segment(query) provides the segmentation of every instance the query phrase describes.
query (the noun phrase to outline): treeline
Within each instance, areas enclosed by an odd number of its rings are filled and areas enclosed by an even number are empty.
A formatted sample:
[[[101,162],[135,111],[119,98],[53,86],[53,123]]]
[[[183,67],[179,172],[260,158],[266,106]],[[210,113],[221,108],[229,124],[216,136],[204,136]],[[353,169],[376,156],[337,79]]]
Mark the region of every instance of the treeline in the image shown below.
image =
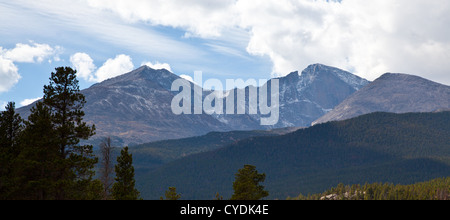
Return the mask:
[[[15,111],[15,105],[12,101],[6,106],[6,110],[0,114],[0,200],[64,200],[139,199],[139,192],[135,189],[134,170],[132,163],[132,156],[128,152],[128,148],[123,149],[115,167],[115,182],[110,180],[112,176],[112,169],[108,168],[100,169],[110,173],[101,175],[108,178],[94,179],[95,174],[94,167],[100,160],[93,154],[93,145],[80,145],[80,140],[87,140],[95,134],[95,126],[83,122],[85,98],[80,92],[76,75],[76,71],[68,67],[55,68],[55,73],[51,73],[49,85],[44,86],[44,97],[31,110],[31,115],[25,121]],[[102,164],[112,164],[102,162]]]
[[[330,189],[323,193],[310,195],[307,196],[301,195],[295,198],[287,198],[291,200],[450,200],[450,177],[446,178],[435,179],[427,182],[418,183],[411,185],[397,185],[385,183],[377,183],[361,185],[358,184],[354,185],[348,185],[340,184],[336,187]]]

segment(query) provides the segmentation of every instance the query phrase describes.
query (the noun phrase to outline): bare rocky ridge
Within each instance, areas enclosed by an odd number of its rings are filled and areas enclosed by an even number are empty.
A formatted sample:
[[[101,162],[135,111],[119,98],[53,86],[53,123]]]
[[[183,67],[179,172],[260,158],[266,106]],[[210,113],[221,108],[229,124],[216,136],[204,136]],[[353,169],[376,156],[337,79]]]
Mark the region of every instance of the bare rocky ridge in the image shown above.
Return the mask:
[[[417,76],[402,74],[386,73],[369,85],[363,88],[349,97],[330,112],[319,119],[313,122],[313,125],[323,123],[330,121],[336,121],[343,120],[374,112],[408,113],[413,112],[427,112],[440,111],[450,108],[450,87],[445,85],[439,84]]]
[[[280,96],[280,119],[278,123],[270,128],[297,127],[308,127],[312,122],[330,111],[349,96],[370,82],[350,73],[336,68],[320,64],[309,65],[303,72],[293,72],[285,77],[279,78]],[[220,115],[215,117],[229,124],[233,124],[235,129],[245,128],[244,125],[255,125],[255,121],[259,123],[261,115],[249,115],[246,121],[242,121],[242,116],[230,115]],[[258,127],[251,127],[257,130]],[[246,99],[248,101],[248,93]]]

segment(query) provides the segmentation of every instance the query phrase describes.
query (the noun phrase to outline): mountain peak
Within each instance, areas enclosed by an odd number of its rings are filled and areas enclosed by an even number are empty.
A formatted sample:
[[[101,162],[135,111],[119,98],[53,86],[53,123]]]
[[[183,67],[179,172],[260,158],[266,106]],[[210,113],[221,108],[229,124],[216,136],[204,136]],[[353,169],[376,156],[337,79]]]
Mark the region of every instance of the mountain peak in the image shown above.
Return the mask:
[[[303,72],[308,73],[317,73],[327,71],[344,71],[335,67],[328,66],[323,64],[318,63],[316,64],[312,64],[307,67]]]
[[[317,63],[316,64],[312,64],[308,66],[305,70],[314,70],[314,72],[319,71],[320,69],[335,68],[333,67],[327,66],[323,64]]]
[[[135,83],[140,81],[145,82],[149,82],[158,84],[165,89],[170,91],[172,82],[180,78],[180,77],[165,69],[156,70],[144,65],[130,72],[104,81],[100,83],[95,84],[94,86],[107,86],[126,83],[127,84],[131,82],[135,82]]]
[[[166,69],[154,69],[146,65],[144,65],[131,72],[132,73],[140,74],[142,76],[146,78],[154,79],[155,78],[164,77],[164,78],[176,76],[175,74]]]
[[[313,79],[318,76],[321,75],[332,75],[339,78],[339,79],[353,87],[356,90],[358,90],[366,85],[370,83],[369,81],[353,74],[335,67],[328,66],[323,64],[312,64],[302,71],[301,76],[305,77],[306,78]]]
[[[146,71],[159,71],[173,74],[172,71],[165,68],[156,69],[151,67],[147,65],[144,65],[135,70]]]

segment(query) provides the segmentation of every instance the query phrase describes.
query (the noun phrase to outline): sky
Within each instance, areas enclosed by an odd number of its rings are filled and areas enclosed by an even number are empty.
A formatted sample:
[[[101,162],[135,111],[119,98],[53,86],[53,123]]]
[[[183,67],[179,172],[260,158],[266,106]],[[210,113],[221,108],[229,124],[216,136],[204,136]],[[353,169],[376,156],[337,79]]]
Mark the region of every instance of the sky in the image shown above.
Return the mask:
[[[413,74],[450,86],[450,0],[378,0],[374,1],[346,0],[148,0],[0,0],[0,111],[8,101],[15,101],[18,108],[42,97],[43,86],[48,84],[50,73],[58,66],[70,66],[77,69],[81,90],[94,84],[125,73],[144,65],[157,69],[165,68],[178,75],[191,78],[195,71],[203,71],[203,79],[265,79],[284,76],[295,71],[301,71],[311,64],[319,63],[343,69],[369,80],[374,80],[386,72]]]

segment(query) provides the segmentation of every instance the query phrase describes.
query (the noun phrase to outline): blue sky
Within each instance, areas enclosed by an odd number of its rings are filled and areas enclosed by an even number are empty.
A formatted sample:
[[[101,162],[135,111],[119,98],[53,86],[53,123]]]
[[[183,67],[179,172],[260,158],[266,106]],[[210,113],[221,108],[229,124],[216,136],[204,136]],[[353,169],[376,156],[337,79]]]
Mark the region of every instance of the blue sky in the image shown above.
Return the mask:
[[[0,45],[3,49],[11,51],[18,48],[18,44],[24,44],[31,48],[37,48],[43,45],[50,47],[52,51],[43,55],[34,55],[33,61],[26,62],[18,61],[14,62],[20,76],[19,81],[0,94],[0,105],[8,101],[15,101],[17,106],[21,106],[21,102],[41,97],[43,86],[47,84],[51,72],[58,66],[74,66],[70,60],[71,56],[77,53],[89,54],[98,70],[109,59],[113,59],[119,55],[125,55],[129,57],[133,65],[133,69],[140,67],[145,62],[170,64],[171,71],[177,74],[193,75],[194,71],[203,71],[205,77],[212,77],[221,79],[232,78],[270,78],[271,64],[269,59],[261,56],[251,56],[246,51],[247,36],[240,33],[234,33],[234,42],[218,39],[205,39],[197,37],[186,37],[186,31],[179,28],[149,25],[142,21],[130,23],[111,12],[103,12],[85,5],[76,5],[73,12],[69,6],[59,11],[63,5],[50,6],[51,1],[45,1],[40,5],[25,5],[28,2],[0,1],[0,17],[3,22],[0,26],[2,34]],[[86,88],[95,83],[79,77],[81,89]]]
[[[231,79],[242,78],[266,79],[286,75],[293,71],[302,70],[310,64],[321,63],[350,71],[371,81],[386,72],[400,72],[418,75],[445,84],[450,85],[450,31],[448,27],[450,20],[450,0],[385,0],[369,1],[349,0],[337,1],[315,0],[186,0],[19,0],[10,1],[0,0],[0,102],[0,106],[9,101],[15,101],[18,107],[42,96],[42,90],[54,68],[60,66],[71,66],[78,69],[81,89],[86,88],[97,82],[126,72],[145,64],[158,68],[166,67],[178,75],[193,75],[194,71],[203,71],[205,78]]]

